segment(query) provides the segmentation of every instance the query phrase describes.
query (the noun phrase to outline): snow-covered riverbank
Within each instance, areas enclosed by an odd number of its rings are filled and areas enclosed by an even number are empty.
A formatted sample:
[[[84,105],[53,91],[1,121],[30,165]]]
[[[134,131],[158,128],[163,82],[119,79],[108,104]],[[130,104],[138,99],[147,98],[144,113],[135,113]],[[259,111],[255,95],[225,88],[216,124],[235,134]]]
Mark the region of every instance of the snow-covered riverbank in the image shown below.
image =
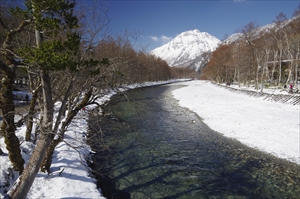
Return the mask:
[[[198,114],[211,128],[225,135],[239,140],[243,143],[276,156],[287,159],[293,162],[300,164],[299,151],[300,151],[299,124],[299,106],[293,106],[285,104],[265,101],[261,98],[255,98],[233,92],[205,81],[192,81],[177,83],[186,86],[173,92],[175,98],[178,99],[181,106],[187,107]],[[55,152],[51,169],[52,173],[49,175],[39,172],[31,189],[28,195],[28,199],[43,198],[104,198],[96,186],[95,179],[91,177],[87,166],[86,159],[92,152],[86,142],[86,133],[88,129],[88,110],[79,114],[66,133],[65,142],[60,143]],[[0,146],[6,154],[5,156],[0,156],[0,195],[2,198],[8,189],[7,184],[11,185],[18,175],[17,173],[12,171],[5,147],[3,137],[0,140]],[[25,126],[17,129],[17,134],[21,142],[22,155],[27,163],[30,154],[34,147],[33,143],[25,142],[24,138]],[[164,81],[159,83],[147,83],[143,85],[136,85],[128,87],[124,91],[135,87],[148,86],[165,83]],[[103,97],[99,103],[104,103],[117,93],[112,91],[109,95]]]
[[[299,105],[292,106],[292,105],[267,101],[262,98],[255,98],[239,93],[233,92],[223,87],[223,88],[206,81],[194,81],[179,84],[188,86],[173,92],[174,97],[179,100],[180,105],[188,108],[198,114],[208,126],[228,137],[236,139],[249,146],[274,155],[291,161],[300,164],[300,144]],[[288,92],[278,90],[267,89],[263,92],[278,94],[279,93],[286,94]],[[248,88],[239,88],[235,86],[238,89],[250,89]]]

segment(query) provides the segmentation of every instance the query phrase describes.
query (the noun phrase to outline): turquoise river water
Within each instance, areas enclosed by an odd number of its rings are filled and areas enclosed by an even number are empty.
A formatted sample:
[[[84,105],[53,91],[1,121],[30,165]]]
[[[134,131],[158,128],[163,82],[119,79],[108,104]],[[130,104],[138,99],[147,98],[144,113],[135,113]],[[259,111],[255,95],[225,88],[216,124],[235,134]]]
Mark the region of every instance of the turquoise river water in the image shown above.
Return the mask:
[[[264,198],[289,198],[293,199],[300,198],[300,166],[250,148],[233,139],[226,138],[221,134],[210,129],[196,114],[185,108],[180,107],[177,102],[172,96],[171,91],[181,86],[171,84],[160,86],[136,89],[113,97],[109,103],[104,107],[104,112],[102,116],[95,111],[90,117],[90,124],[89,143],[97,153],[94,155],[92,167],[99,186],[106,197],[110,199],[119,198],[146,199],[171,199],[176,198],[180,199],[219,198],[251,198],[255,199]]]

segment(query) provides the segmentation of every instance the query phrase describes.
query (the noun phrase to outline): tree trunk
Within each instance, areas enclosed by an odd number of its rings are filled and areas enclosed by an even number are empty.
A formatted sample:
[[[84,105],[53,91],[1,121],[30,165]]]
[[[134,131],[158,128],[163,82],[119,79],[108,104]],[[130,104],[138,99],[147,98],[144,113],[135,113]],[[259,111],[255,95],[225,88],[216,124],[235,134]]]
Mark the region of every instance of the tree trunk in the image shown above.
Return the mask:
[[[276,68],[277,53],[277,52],[278,51],[274,52],[273,57],[273,65],[271,73],[271,83],[274,83],[274,75]]]
[[[46,170],[49,174],[50,173],[50,169],[52,162],[52,157],[56,146],[63,140],[64,134],[68,126],[79,111],[87,105],[92,94],[92,89],[89,90],[89,91],[85,93],[84,97],[81,102],[77,105],[75,109],[70,111],[69,112],[65,121],[62,124],[62,128],[61,126],[60,132],[57,139],[52,140],[51,144],[48,149],[44,160],[42,164],[41,169],[44,173]]]
[[[241,85],[240,72],[239,67],[238,70],[238,74],[237,72],[238,82],[238,87],[242,86]]]
[[[294,85],[296,85],[297,89],[299,87],[298,80],[298,70],[299,64],[298,66],[298,62],[296,59],[295,64],[295,74]]]
[[[50,146],[51,134],[50,132],[43,131],[45,132],[42,132],[41,136],[35,148],[29,161],[22,174],[13,186],[8,192],[8,196],[15,199],[26,199],[26,197],[33,183],[37,173],[40,167],[38,166],[40,165],[42,161],[47,148],[46,146]]]
[[[256,75],[255,80],[255,89],[258,90],[259,88],[259,79],[258,76],[259,78],[259,73],[260,67],[261,66],[257,65]]]
[[[31,135],[33,124],[33,120],[34,110],[38,95],[38,91],[37,90],[33,92],[32,99],[30,103],[30,107],[29,108],[27,124],[26,127],[27,125],[25,136],[25,140],[27,141],[31,141]]]
[[[49,146],[53,137],[52,129],[53,117],[53,106],[50,79],[49,75],[43,70],[41,75],[42,79],[43,109],[43,121],[41,125],[41,134],[36,146],[27,165],[24,170],[22,174],[10,190],[9,189],[8,195],[9,197],[19,199],[25,199],[33,183],[37,173],[41,165],[46,153],[47,149]]]
[[[24,167],[24,161],[21,155],[20,148],[19,140],[15,134],[14,116],[15,112],[15,107],[13,101],[13,85],[15,78],[15,59],[11,53],[11,43],[15,37],[15,35],[23,30],[31,21],[25,20],[15,29],[11,29],[7,31],[5,39],[2,44],[1,53],[6,60],[6,64],[0,60],[0,68],[4,75],[2,82],[1,94],[1,98],[0,102],[3,115],[3,122],[1,128],[2,134],[4,134],[5,141],[6,147],[9,153],[9,158],[12,163],[14,169],[19,172],[20,175],[23,171]]]
[[[293,68],[293,61],[292,58],[289,64],[289,70],[288,77],[286,81],[286,85],[287,85],[292,82],[292,78]]]
[[[60,107],[58,116],[57,116],[53,131],[55,135],[57,134],[58,130],[58,128],[61,122],[61,118],[65,115],[66,108],[69,96],[73,86],[73,82],[74,81],[70,80],[67,91],[66,92],[64,96],[64,98],[61,103],[61,107]]]
[[[9,158],[12,164],[13,168],[21,174],[23,172],[24,166],[25,161],[23,159],[21,155],[19,139],[18,138],[15,134],[15,127],[14,120],[15,108],[13,100],[13,85],[15,78],[15,73],[14,69],[8,66],[4,63],[0,61],[1,68],[4,73],[5,76],[2,81],[1,96],[1,107],[3,116],[3,120],[1,128],[2,133],[5,139],[6,148],[7,148],[9,154]]]
[[[36,123],[36,126],[34,131],[35,133],[33,141],[34,144],[36,144],[38,136],[40,133],[40,128],[41,130],[40,125],[41,124],[43,120],[43,116],[42,115],[38,116],[41,117],[39,119],[40,123]]]
[[[261,80],[260,85],[261,85],[260,92],[263,92],[263,80],[264,72],[267,67],[263,66],[265,67],[262,67],[261,78],[260,82]]]
[[[281,64],[282,58],[282,49],[280,49],[279,58],[279,62],[278,75],[278,79],[277,86],[280,86],[281,81],[282,71],[281,72],[282,68],[282,62]]]

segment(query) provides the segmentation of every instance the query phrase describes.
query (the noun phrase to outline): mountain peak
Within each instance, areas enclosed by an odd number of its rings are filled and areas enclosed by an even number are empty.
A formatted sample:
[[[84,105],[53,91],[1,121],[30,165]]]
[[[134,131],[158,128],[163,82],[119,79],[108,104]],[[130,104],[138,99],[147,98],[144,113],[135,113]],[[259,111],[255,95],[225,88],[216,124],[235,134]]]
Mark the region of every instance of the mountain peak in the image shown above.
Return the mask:
[[[195,30],[189,30],[182,33],[180,34],[198,34],[201,32],[197,29],[193,29]]]
[[[202,67],[208,62],[209,56],[212,51],[216,49],[220,42],[220,40],[206,32],[201,32],[196,29],[183,32],[178,35],[168,43],[151,51],[150,53],[163,59],[171,66],[188,68],[192,68],[198,71]]]

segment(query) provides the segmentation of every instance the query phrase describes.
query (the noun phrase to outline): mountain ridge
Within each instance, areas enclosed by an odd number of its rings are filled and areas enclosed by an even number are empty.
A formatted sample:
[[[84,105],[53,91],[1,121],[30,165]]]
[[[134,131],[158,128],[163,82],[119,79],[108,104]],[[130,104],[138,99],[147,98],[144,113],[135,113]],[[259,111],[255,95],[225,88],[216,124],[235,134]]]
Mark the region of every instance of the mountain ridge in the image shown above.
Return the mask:
[[[201,32],[195,28],[194,30],[190,30],[183,32],[179,34],[169,42],[149,52],[152,54],[163,59],[172,67],[191,68],[199,71],[209,60],[211,52],[215,50],[221,42],[219,39],[213,36],[206,32]]]

